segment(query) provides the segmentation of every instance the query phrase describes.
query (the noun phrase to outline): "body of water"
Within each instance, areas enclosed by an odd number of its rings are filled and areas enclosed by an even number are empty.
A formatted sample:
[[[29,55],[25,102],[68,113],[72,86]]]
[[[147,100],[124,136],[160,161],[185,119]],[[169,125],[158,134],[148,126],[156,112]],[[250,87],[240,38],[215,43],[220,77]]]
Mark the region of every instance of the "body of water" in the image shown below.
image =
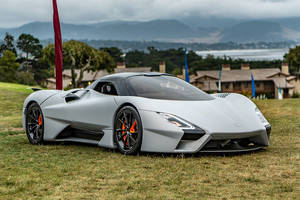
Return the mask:
[[[232,58],[233,59],[255,60],[282,60],[284,55],[284,54],[288,53],[289,49],[250,49],[246,50],[244,49],[240,50],[239,49],[235,50],[221,50],[201,51],[196,51],[197,54],[202,56],[205,57],[208,55],[213,55],[216,57],[223,57],[224,55]]]

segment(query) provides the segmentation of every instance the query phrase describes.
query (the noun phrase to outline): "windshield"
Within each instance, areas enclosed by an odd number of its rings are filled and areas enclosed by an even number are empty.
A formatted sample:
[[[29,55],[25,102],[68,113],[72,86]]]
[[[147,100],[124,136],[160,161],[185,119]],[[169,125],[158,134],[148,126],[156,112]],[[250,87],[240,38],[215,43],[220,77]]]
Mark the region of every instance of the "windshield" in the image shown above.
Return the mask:
[[[178,78],[170,76],[135,76],[128,79],[128,86],[132,89],[136,96],[155,99],[175,100],[194,101],[206,100],[210,100],[214,99],[214,98],[201,90],[182,80]]]

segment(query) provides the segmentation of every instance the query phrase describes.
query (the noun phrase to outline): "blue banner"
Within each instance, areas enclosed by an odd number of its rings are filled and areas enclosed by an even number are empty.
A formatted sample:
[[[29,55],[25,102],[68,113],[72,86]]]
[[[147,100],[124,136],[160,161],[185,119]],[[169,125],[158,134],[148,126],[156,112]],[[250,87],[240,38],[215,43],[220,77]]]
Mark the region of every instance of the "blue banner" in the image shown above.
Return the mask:
[[[283,99],[282,90],[278,85],[278,99],[281,100]]]
[[[251,73],[252,87],[252,98],[255,98],[256,89],[255,84],[254,78],[252,73]]]
[[[187,49],[184,50],[185,58],[185,78],[186,82],[190,83],[190,80],[188,70],[187,55]]]

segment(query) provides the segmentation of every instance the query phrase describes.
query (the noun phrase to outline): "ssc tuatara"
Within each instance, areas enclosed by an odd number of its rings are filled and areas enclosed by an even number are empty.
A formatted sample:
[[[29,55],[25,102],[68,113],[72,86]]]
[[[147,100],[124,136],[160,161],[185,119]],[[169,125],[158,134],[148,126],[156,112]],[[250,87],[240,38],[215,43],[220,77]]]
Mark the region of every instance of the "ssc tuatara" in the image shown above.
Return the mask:
[[[41,144],[45,141],[69,141],[95,144],[103,147],[117,149],[124,154],[135,154],[140,151],[149,152],[182,153],[211,152],[231,152],[252,151],[260,149],[269,145],[271,126],[253,102],[246,97],[238,94],[221,93],[210,95],[182,80],[167,74],[155,73],[123,73],[106,76],[96,81],[84,89],[73,89],[68,91],[50,90],[42,90],[32,93],[25,101],[23,111],[23,125],[30,143],[35,144]]]

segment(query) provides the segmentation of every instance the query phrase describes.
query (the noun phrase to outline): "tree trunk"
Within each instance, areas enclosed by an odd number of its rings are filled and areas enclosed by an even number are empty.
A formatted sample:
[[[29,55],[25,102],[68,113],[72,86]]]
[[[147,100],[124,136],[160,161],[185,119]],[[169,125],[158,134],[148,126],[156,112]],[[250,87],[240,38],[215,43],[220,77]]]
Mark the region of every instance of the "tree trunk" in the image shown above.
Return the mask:
[[[82,82],[83,76],[83,71],[84,73],[83,69],[80,69],[80,73],[78,81],[78,86],[80,86]]]
[[[76,76],[75,71],[73,66],[72,65],[71,71],[72,83],[71,87],[74,88],[76,87],[76,82],[75,78]]]
[[[77,82],[79,82],[76,84],[81,85],[83,77],[84,72],[88,70],[90,66],[91,61],[91,57],[89,57],[86,64],[83,66],[81,64],[80,69],[80,73],[79,78]]]
[[[76,88],[77,87],[76,80],[75,66],[76,62],[74,57],[71,55],[69,55],[72,61],[71,66],[71,72],[72,84],[72,88]]]

